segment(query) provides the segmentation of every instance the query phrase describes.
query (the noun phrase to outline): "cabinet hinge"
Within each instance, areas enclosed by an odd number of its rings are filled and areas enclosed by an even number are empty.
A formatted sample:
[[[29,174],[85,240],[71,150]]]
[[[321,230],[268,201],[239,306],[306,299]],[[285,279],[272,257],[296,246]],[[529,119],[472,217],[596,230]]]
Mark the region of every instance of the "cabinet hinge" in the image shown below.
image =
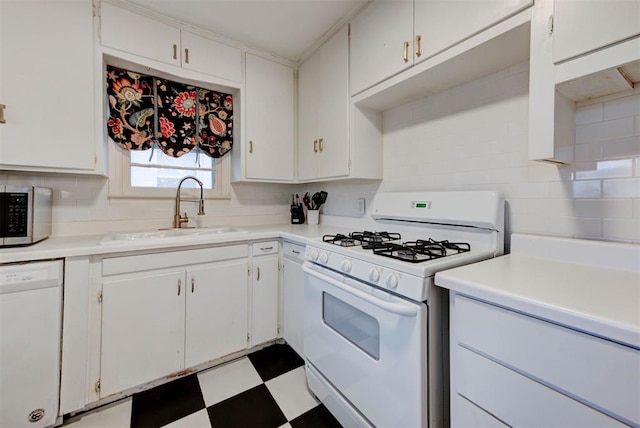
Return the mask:
[[[103,299],[103,292],[101,291],[99,291],[97,297],[97,299],[98,303],[102,303]]]
[[[101,383],[100,379],[98,379],[95,384],[94,391],[99,394],[101,389]]]
[[[280,272],[283,268],[282,264],[280,263],[278,263],[278,269]]]
[[[554,16],[552,15],[550,15],[548,21],[548,34],[551,35],[553,34],[554,28]]]
[[[348,162],[348,170],[350,171],[352,166],[352,162],[350,159]]]
[[[281,329],[281,328],[279,325],[277,328],[277,334],[280,335]]]

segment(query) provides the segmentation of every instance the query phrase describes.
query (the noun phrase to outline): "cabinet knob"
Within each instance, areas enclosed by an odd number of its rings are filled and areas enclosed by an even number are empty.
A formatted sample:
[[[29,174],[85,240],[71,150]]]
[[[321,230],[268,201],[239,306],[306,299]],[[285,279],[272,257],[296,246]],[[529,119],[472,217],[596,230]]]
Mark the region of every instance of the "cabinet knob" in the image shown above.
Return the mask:
[[[416,57],[420,57],[422,53],[421,52],[421,35],[416,35],[415,39],[415,43],[416,51],[415,53]]]
[[[409,48],[409,42],[407,41],[405,41],[403,45],[403,60],[406,64],[409,60],[408,54]]]
[[[177,44],[173,44],[173,58],[174,60],[177,59]]]

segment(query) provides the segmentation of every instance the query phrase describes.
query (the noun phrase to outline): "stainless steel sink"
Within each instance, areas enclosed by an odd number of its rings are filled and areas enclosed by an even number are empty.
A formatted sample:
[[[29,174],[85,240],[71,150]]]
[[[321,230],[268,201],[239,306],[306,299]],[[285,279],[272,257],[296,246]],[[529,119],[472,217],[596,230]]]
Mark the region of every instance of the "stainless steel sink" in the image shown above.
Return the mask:
[[[150,240],[178,240],[187,239],[191,237],[224,236],[249,233],[249,231],[240,228],[232,227],[219,227],[215,228],[179,228],[153,231],[135,232],[112,233],[107,235],[98,242],[99,245],[112,244],[127,242],[142,242]]]

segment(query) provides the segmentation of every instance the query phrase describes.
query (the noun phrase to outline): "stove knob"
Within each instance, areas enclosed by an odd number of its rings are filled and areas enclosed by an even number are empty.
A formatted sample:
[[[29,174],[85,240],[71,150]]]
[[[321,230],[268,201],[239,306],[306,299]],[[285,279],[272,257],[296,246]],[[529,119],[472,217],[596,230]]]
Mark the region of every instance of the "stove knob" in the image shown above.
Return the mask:
[[[386,279],[386,284],[387,288],[392,289],[396,289],[398,284],[398,280],[396,276],[393,274],[389,274]]]
[[[328,261],[328,254],[326,252],[322,252],[319,257],[319,259],[322,264],[326,264]]]
[[[380,273],[378,269],[374,267],[369,272],[369,277],[370,281],[374,282],[374,283],[379,281],[380,277]]]
[[[352,264],[350,260],[346,259],[342,261],[341,266],[340,266],[342,271],[347,272],[347,273],[351,271],[352,267]]]
[[[312,249],[311,251],[310,249],[309,255],[312,260],[315,261],[317,260],[319,255],[317,250],[316,249]]]

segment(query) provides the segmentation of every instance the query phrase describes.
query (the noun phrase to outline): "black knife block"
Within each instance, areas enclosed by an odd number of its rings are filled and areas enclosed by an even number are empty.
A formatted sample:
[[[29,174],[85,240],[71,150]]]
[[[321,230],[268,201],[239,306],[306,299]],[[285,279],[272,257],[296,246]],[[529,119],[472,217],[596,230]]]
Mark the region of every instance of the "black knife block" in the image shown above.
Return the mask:
[[[304,210],[302,204],[292,204],[290,208],[291,216],[291,223],[294,224],[304,224],[305,222],[305,217]]]

